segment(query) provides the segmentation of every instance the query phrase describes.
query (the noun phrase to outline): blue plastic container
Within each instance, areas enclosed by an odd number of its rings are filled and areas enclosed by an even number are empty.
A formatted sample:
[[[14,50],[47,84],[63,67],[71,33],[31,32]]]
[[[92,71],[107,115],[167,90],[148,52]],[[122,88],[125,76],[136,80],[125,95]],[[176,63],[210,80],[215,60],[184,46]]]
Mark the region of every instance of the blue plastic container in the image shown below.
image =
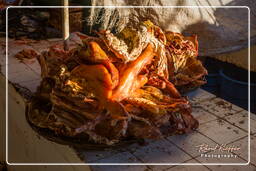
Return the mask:
[[[220,77],[220,96],[224,99],[245,109],[248,110],[248,83],[246,82],[235,80],[226,75],[222,70],[219,71]],[[251,83],[250,85],[251,97],[251,112],[255,113],[256,109],[256,85],[255,83]]]
[[[206,77],[207,83],[201,87],[203,88],[203,89],[211,93],[218,95],[219,93],[219,73],[211,73],[207,75]]]

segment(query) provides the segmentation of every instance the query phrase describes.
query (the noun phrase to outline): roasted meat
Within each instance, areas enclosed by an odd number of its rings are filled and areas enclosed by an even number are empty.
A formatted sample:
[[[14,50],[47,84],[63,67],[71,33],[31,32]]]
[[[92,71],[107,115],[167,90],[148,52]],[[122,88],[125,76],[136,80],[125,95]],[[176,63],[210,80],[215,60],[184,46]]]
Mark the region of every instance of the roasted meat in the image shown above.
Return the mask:
[[[56,45],[41,54],[30,52],[27,54],[35,54],[41,66],[42,72],[42,82],[36,94],[38,98],[48,104],[43,116],[39,112],[35,112],[30,115],[31,122],[37,126],[50,129],[57,134],[72,137],[82,136],[86,135],[95,143],[111,145],[123,140],[131,138],[149,138],[154,139],[177,133],[186,133],[195,129],[198,127],[198,122],[191,114],[191,107],[187,98],[182,96],[180,91],[188,88],[200,86],[204,83],[203,76],[208,73],[197,58],[198,46],[197,40],[195,36],[189,37],[185,37],[178,33],[169,32],[165,32],[151,22],[147,21],[142,23],[140,29],[126,27],[122,32],[115,35],[108,31],[102,31],[98,32],[99,37],[91,37],[80,33],[76,33],[76,40],[73,47],[68,51],[64,51],[62,45]],[[17,55],[20,59],[24,52]]]
[[[120,73],[120,79],[119,84],[116,89],[115,89],[111,98],[112,100],[116,101],[120,101],[124,99],[130,95],[133,91],[141,87],[145,84],[146,84],[147,80],[143,75],[139,75],[140,72],[143,68],[144,67],[151,62],[154,55],[154,51],[152,47],[153,46],[149,44],[146,48],[137,59],[131,62],[126,64],[124,70],[123,68],[123,72]]]
[[[169,65],[171,65],[169,72],[171,75],[170,74],[170,79],[174,84],[180,91],[184,92],[187,90],[192,89],[196,87],[198,87],[206,83],[203,76],[207,75],[207,71],[203,66],[201,62],[197,59],[198,51],[198,45],[197,36],[194,35],[190,37],[185,37],[179,33],[175,33],[168,31],[164,34],[166,34],[167,41],[167,45],[166,47],[168,55]]]

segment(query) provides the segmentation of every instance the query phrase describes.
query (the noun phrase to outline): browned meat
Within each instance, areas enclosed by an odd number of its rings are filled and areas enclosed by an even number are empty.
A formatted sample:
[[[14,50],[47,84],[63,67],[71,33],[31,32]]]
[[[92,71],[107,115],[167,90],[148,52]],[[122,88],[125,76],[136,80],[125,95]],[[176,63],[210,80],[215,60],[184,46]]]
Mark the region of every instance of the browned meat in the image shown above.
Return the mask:
[[[117,143],[125,139],[134,138],[147,138],[154,139],[169,135],[176,133],[187,133],[197,128],[199,124],[197,120],[191,115],[191,107],[188,99],[180,94],[180,90],[188,89],[202,85],[204,82],[202,77],[208,73],[197,58],[198,46],[196,36],[189,37],[185,37],[180,34],[171,32],[165,32],[150,22],[144,22],[142,26],[147,28],[143,29],[137,33],[134,29],[132,31],[127,28],[118,36],[124,37],[124,40],[117,41],[118,37],[107,31],[103,31],[100,37],[91,37],[76,33],[81,39],[82,43],[68,51],[64,51],[61,44],[50,47],[48,51],[38,54],[32,50],[20,52],[16,57],[22,59],[26,58],[30,59],[31,54],[36,56],[41,66],[42,74],[42,81],[37,93],[37,97],[47,103],[47,110],[43,111],[41,115],[36,109],[30,116],[31,122],[39,127],[51,129],[57,134],[71,137],[88,136],[93,142],[110,145]],[[134,40],[129,43],[132,38],[135,34]],[[133,47],[128,47],[130,43]]]

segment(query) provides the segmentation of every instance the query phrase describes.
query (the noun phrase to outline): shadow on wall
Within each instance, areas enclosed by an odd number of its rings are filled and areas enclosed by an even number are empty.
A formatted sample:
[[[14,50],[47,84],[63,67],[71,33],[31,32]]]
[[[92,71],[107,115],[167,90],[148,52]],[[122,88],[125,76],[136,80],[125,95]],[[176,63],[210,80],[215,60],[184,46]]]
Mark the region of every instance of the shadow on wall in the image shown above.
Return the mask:
[[[248,46],[248,12],[247,8],[217,8],[213,14],[215,18],[215,22],[216,23],[212,24],[206,21],[201,21],[197,23],[187,26],[181,33],[185,35],[197,34],[198,36],[200,48],[199,49],[199,56],[206,56],[213,55],[230,52],[238,50],[244,48]],[[256,43],[256,32],[251,30],[251,42],[252,44]],[[203,10],[207,10],[207,8],[200,8],[201,13],[203,13]],[[251,28],[255,29],[255,24],[251,24]],[[256,20],[253,16],[252,18]]]

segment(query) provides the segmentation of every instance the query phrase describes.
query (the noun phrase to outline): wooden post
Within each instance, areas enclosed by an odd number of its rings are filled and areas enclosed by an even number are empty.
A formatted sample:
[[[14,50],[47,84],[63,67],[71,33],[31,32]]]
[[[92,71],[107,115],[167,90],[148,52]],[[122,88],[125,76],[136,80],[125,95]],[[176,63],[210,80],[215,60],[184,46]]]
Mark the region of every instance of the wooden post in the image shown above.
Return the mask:
[[[63,25],[63,32],[64,46],[64,50],[67,50],[65,51],[69,50],[69,44],[68,40],[69,36],[69,11],[68,4],[69,6],[68,0],[63,0],[63,7],[64,5],[63,12],[63,21],[62,19]]]

